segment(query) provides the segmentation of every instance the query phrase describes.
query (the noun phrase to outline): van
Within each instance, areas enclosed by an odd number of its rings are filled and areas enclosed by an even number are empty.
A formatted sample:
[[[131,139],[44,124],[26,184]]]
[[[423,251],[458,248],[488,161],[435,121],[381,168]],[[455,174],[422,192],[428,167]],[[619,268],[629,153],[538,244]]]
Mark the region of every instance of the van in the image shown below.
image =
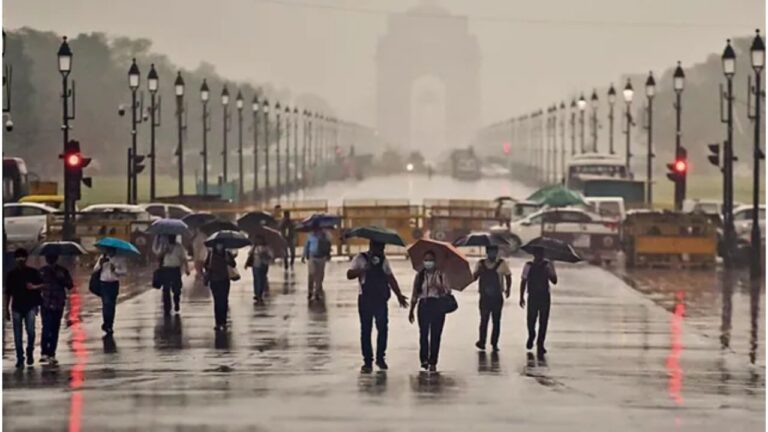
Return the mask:
[[[626,211],[624,198],[620,197],[586,197],[585,200],[587,203],[590,210],[604,217],[613,218],[623,221],[626,217]]]

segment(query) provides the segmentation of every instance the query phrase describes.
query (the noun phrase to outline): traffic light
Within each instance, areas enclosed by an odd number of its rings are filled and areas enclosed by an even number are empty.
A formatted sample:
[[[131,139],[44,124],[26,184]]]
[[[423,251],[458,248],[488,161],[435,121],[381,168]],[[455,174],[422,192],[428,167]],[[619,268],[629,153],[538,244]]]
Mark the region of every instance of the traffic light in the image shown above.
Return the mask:
[[[685,181],[687,175],[688,165],[687,157],[687,153],[686,149],[681,147],[678,155],[673,163],[666,164],[669,171],[667,174],[668,179],[674,182],[680,182]]]
[[[133,156],[133,161],[134,165],[133,174],[135,176],[139,174],[145,169],[145,165],[143,163],[145,159],[145,155],[137,155]]]
[[[503,151],[505,155],[511,154],[510,153],[511,149],[511,145],[509,142],[505,142],[503,145]]]
[[[716,167],[720,167],[720,161],[721,157],[720,152],[720,144],[716,143],[712,144],[708,144],[708,148],[711,154],[708,157],[709,162]]]
[[[81,197],[81,190],[80,188],[81,182],[88,187],[92,187],[92,181],[90,177],[83,177],[83,169],[89,165],[92,159],[82,155],[79,141],[71,140],[66,143],[64,152],[60,157],[65,161],[65,193],[66,199],[72,202],[79,200]]]

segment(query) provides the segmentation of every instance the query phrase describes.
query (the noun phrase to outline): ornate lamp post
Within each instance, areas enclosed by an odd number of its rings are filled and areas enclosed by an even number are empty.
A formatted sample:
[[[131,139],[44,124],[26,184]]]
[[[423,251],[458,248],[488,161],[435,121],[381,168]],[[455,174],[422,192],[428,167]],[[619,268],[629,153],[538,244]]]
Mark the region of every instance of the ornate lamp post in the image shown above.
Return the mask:
[[[243,120],[243,113],[244,102],[242,94],[239,89],[236,98],[236,106],[238,118],[238,172],[239,194],[240,200],[244,199],[245,194],[244,185],[244,174],[243,151],[243,138],[242,134],[243,130],[242,124]]]
[[[137,125],[142,121],[137,116],[137,107],[139,112],[142,111],[142,107],[138,106],[137,93],[140,83],[140,72],[138,67],[134,58],[128,72],[129,86],[132,96],[131,110],[132,116],[132,122],[131,135],[132,139],[129,167],[130,165],[129,176],[130,192],[128,200],[130,204],[136,204],[138,199],[137,197],[138,187],[137,189],[138,169],[137,136]]]
[[[202,187],[203,195],[207,195],[208,191],[208,171],[207,132],[210,131],[210,119],[207,105],[210,97],[209,88],[206,79],[204,79],[200,89],[200,95],[203,107],[202,114],[202,149],[201,153],[202,159],[203,183]]]
[[[264,199],[267,203],[271,197],[270,180],[270,174],[269,170],[270,166],[269,149],[270,145],[269,138],[269,115],[270,107],[269,102],[266,98],[262,103],[262,109],[264,116],[264,135],[265,139],[264,146],[265,170],[265,178]]]
[[[156,96],[159,88],[159,82],[158,75],[152,63],[147,78],[148,90],[150,94],[150,156],[150,201],[154,202],[156,195],[156,135],[155,131],[156,127],[160,126],[160,116],[159,112],[161,104],[161,100],[156,100]]]
[[[227,139],[230,128],[229,121],[230,117],[229,106],[229,98],[230,96],[226,84],[225,84],[222,90],[221,98],[223,117],[223,131],[222,160],[222,180],[225,185],[228,183],[228,144]]]
[[[180,197],[184,195],[184,171],[183,167],[184,163],[183,142],[183,136],[186,129],[185,120],[186,109],[184,103],[185,84],[180,71],[179,70],[174,85],[175,93],[176,97],[178,138],[178,144],[176,153],[178,169],[178,194]]]
[[[674,106],[676,113],[676,134],[675,149],[676,161],[683,157],[683,152],[681,142],[681,113],[682,109],[681,100],[681,96],[684,89],[685,75],[679,61],[677,67],[673,75],[673,87],[676,94],[676,101]],[[682,209],[682,204],[685,198],[686,188],[686,177],[681,175],[675,183],[675,207],[678,211]]]
[[[627,175],[630,175],[631,171],[631,159],[632,155],[631,150],[631,128],[634,124],[631,112],[631,106],[634,94],[634,91],[629,78],[623,90],[623,95],[626,106],[625,113],[625,124],[626,144],[626,150],[625,161]]]
[[[645,84],[647,103],[647,186],[646,202],[649,208],[653,206],[653,198],[652,194],[653,186],[653,160],[654,156],[653,149],[653,99],[655,95],[655,88],[656,84],[652,72],[650,72]]]
[[[760,169],[760,160],[764,158],[764,154],[760,146],[760,122],[762,121],[761,108],[761,100],[763,96],[761,89],[761,72],[765,65],[765,47],[764,42],[757,29],[756,34],[751,47],[751,62],[755,75],[755,85],[754,89],[755,103],[755,109],[753,117],[754,124],[753,181],[753,199],[752,220],[751,239],[752,251],[750,273],[752,280],[756,282],[760,279],[762,242],[759,223],[760,217],[759,205],[760,185],[759,175]],[[759,286],[755,283],[755,287],[759,290]]]
[[[58,60],[58,70],[62,77],[62,128],[63,138],[62,155],[65,153],[69,139],[69,121],[75,119],[75,84],[73,80],[71,91],[68,86],[68,79],[71,71],[73,54],[65,36],[62,41],[57,54]],[[64,169],[64,189],[65,193],[64,206],[64,222],[62,236],[64,240],[71,240],[73,236],[73,227],[71,221],[75,206],[75,197],[70,196],[71,187],[67,184],[70,179],[67,174],[67,161],[63,159]],[[72,97],[72,114],[69,113],[69,98]]]
[[[599,100],[596,91],[594,89],[591,97],[592,125],[592,141],[593,139],[592,148],[592,152],[597,153],[598,145],[597,147],[598,135],[598,121],[597,112],[599,105]]]
[[[582,94],[579,99],[577,103],[580,114],[579,123],[580,121],[580,153],[586,153],[585,146],[585,121],[584,117],[587,104],[583,94]]]
[[[726,117],[721,119],[727,126],[727,137],[724,144],[722,165],[723,181],[723,204],[722,208],[723,220],[723,232],[724,252],[723,257],[724,263],[727,268],[731,268],[733,264],[733,257],[735,230],[733,222],[733,126],[732,120],[733,112],[733,88],[732,81],[735,74],[736,66],[736,56],[729,39],[722,55],[722,62],[723,70],[727,83],[727,92],[725,96],[727,103]],[[723,94],[721,85],[721,98]]]
[[[609,154],[615,154],[614,141],[614,108],[616,100],[616,91],[613,84],[612,82],[607,94],[608,95],[609,111],[608,120],[609,118]]]
[[[254,95],[252,102],[253,125],[254,137],[253,136],[254,143],[253,151],[254,157],[254,162],[253,175],[254,179],[253,186],[253,201],[256,202],[259,197],[259,178],[258,174],[259,170],[259,147],[258,143],[259,139],[259,119],[260,103],[257,95]]]

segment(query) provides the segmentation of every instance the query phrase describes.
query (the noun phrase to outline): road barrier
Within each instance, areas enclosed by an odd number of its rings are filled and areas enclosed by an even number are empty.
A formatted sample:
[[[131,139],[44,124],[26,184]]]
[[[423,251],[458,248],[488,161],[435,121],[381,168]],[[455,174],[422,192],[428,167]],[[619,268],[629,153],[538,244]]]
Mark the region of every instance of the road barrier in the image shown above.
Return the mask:
[[[624,246],[628,266],[659,266],[708,267],[714,265],[717,251],[717,237],[716,226],[711,219],[705,215],[688,214],[673,212],[659,212],[641,211],[629,213],[624,224]]]
[[[424,201],[422,216],[423,220],[423,225],[430,238],[442,241],[450,242],[473,231],[489,230],[493,226],[499,224],[497,209],[497,204],[490,200],[445,200],[431,199]]]
[[[144,257],[150,256],[152,236],[145,233],[152,221],[134,221],[132,213],[112,213],[108,215],[100,213],[75,213],[74,237],[83,247],[86,251],[97,254],[98,250],[95,244],[102,237],[112,237],[131,242],[137,247]],[[46,241],[62,240],[63,216],[59,214],[48,215],[47,224]]]
[[[424,236],[421,226],[421,214],[419,206],[411,205],[408,200],[345,200],[341,210],[343,231],[356,227],[372,225],[390,229],[397,232],[407,245]],[[345,254],[351,254],[353,250],[366,249],[369,240],[353,238],[343,240]],[[398,248],[392,247],[393,252]]]
[[[590,222],[577,222],[549,223],[545,222],[542,226],[542,236],[555,238],[569,243],[584,260],[594,263],[601,263],[615,261],[621,248],[620,228],[618,223]]]

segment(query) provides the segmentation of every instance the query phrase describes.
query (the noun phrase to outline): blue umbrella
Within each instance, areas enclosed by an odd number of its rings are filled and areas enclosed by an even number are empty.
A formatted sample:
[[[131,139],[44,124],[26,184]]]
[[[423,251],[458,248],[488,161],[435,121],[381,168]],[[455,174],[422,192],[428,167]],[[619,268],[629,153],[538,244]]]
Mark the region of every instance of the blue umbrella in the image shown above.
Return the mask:
[[[189,228],[186,223],[178,219],[169,219],[161,219],[154,221],[146,231],[148,234],[159,235],[183,235],[189,232]]]
[[[250,240],[240,231],[222,230],[223,231],[218,231],[213,234],[204,242],[205,246],[213,247],[217,244],[223,244],[224,248],[229,249],[237,249],[252,245]]]
[[[341,216],[323,213],[316,213],[304,219],[297,225],[297,229],[301,231],[312,231],[316,225],[320,228],[333,228],[341,224]]]
[[[96,246],[102,248],[112,248],[116,250],[118,254],[125,255],[133,255],[140,256],[141,254],[139,250],[135,246],[129,242],[119,239],[111,237],[104,237],[96,242]]]
[[[50,255],[63,256],[67,256],[84,255],[88,253],[77,243],[69,241],[55,241],[53,242],[45,242],[40,244],[33,250],[33,254],[46,256]]]

